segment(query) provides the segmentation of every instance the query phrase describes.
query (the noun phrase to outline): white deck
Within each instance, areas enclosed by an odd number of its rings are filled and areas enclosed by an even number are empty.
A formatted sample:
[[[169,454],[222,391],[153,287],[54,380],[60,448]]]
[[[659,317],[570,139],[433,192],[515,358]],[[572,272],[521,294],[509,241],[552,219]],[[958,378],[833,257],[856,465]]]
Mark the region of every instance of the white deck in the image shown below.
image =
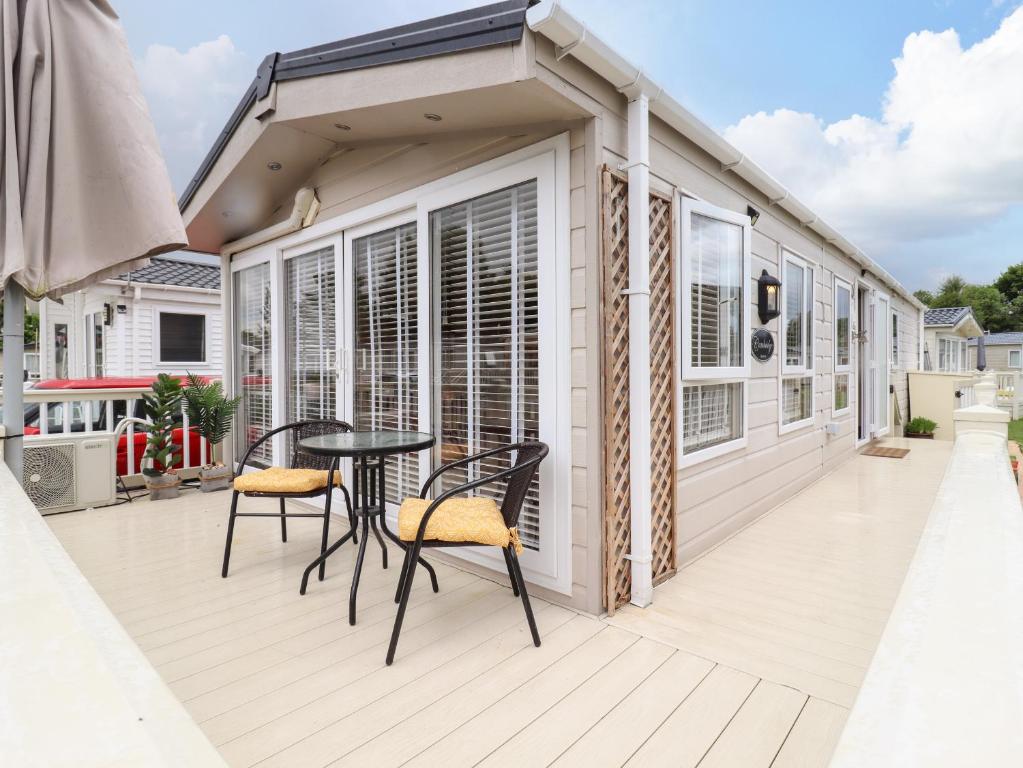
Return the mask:
[[[392,568],[382,571],[378,548],[371,542],[360,590],[359,624],[348,627],[345,611],[354,547],[332,557],[326,581],[298,596],[300,573],[319,548],[316,520],[289,520],[289,544],[281,544],[275,520],[244,518],[238,521],[230,578],[218,577],[229,495],[186,492],[179,501],[135,504],[47,519],[72,557],[228,762],[238,766],[546,765],[825,766],[887,618],[951,452],[951,443],[906,441],[912,452],[903,460],[859,456],[658,587],[652,609],[624,609],[602,621],[534,599],[544,645],[532,647],[522,610],[501,576],[496,583],[439,564],[440,594],[429,592],[428,579],[418,578],[394,666],[383,663],[394,613],[393,594],[400,559],[392,547]]]

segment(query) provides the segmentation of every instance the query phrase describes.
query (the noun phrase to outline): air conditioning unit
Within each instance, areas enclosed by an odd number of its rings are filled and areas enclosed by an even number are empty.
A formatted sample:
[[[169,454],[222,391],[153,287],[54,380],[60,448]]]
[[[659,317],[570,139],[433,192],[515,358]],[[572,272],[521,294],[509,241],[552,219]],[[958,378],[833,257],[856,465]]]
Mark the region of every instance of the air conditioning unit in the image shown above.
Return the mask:
[[[114,435],[111,431],[26,437],[24,441],[23,486],[27,494],[40,513],[49,514],[109,505],[116,501]]]

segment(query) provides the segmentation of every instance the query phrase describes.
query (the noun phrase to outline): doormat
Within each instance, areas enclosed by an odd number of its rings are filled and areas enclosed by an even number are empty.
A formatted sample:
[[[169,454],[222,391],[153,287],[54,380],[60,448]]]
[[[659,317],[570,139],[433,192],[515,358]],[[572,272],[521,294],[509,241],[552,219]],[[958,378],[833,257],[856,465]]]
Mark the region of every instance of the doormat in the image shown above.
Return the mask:
[[[861,455],[870,456],[899,459],[905,457],[910,451],[910,449],[902,448],[896,448],[876,446],[871,446],[861,452]]]

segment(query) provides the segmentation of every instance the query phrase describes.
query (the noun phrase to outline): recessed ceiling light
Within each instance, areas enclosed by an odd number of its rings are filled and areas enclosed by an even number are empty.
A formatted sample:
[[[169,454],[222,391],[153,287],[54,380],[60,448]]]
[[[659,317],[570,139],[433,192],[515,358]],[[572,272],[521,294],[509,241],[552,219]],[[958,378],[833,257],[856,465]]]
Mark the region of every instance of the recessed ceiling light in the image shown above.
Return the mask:
[[[221,212],[222,217],[226,218],[230,218],[232,214],[232,212],[228,210],[226,210]]]
[[[277,171],[281,170],[282,166],[281,162],[274,161],[270,161],[272,162],[267,163],[267,167],[272,171]]]
[[[438,122],[442,120],[442,118],[440,115],[433,113],[425,113],[424,116],[427,120]]]
[[[343,131],[351,131],[351,126],[346,124],[340,123],[335,123],[334,126],[336,128]]]

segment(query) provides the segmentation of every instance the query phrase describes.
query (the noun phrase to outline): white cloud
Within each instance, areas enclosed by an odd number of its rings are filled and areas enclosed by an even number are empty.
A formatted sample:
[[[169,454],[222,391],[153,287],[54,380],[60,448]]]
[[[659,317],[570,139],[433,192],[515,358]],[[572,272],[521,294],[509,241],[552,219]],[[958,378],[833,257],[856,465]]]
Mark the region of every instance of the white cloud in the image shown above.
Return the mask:
[[[787,185],[793,192],[854,240],[871,250],[892,252],[902,244],[930,237],[962,235],[989,224],[1023,201],[1023,88],[1019,83],[1023,67],[1023,7],[1005,18],[998,29],[989,37],[964,50],[956,31],[913,33],[906,38],[901,56],[894,60],[895,74],[885,95],[880,120],[856,115],[828,124],[813,115],[784,109],[750,115],[725,130],[725,136]]]
[[[230,115],[255,73],[255,64],[243,53],[237,50],[230,37],[222,35],[214,40],[203,42],[183,52],[169,46],[156,44],[148,46],[143,56],[135,63],[176,191],[180,194]]]

